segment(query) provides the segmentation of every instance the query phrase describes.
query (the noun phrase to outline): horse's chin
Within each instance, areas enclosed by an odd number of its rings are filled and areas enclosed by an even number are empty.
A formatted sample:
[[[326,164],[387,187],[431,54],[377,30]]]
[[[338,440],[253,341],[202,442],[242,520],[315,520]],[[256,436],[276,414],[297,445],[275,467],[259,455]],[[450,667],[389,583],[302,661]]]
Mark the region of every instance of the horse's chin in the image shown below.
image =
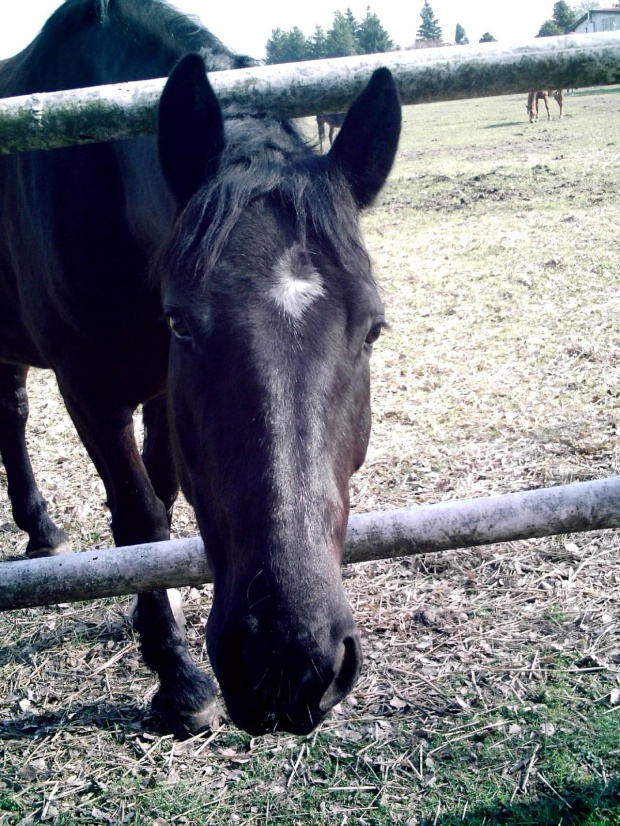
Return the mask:
[[[206,631],[208,654],[231,719],[238,727],[255,736],[281,730],[297,735],[309,734],[318,726],[332,708],[350,692],[358,679],[362,662],[362,653],[358,632],[341,588],[311,615],[309,605],[302,606],[306,621],[300,628],[295,625],[294,618],[286,615],[242,615],[242,609],[235,611],[232,620],[222,621],[213,611],[217,609],[215,601]],[[325,609],[324,621],[319,621],[321,607]],[[267,606],[267,599],[260,603]]]
[[[228,715],[235,726],[253,736],[261,736],[278,732],[283,732],[299,736],[309,735],[324,720],[328,713],[315,713],[296,720],[285,714],[277,715],[266,714],[264,711],[252,710],[245,704],[233,700],[229,702],[225,699]]]

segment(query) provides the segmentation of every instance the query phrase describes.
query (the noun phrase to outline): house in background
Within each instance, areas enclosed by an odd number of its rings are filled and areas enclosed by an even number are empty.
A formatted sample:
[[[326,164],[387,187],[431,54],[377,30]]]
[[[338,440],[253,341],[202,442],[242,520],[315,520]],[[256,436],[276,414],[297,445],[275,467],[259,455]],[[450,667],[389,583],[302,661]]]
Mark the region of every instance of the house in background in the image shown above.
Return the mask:
[[[620,30],[620,3],[614,6],[603,8],[591,9],[579,19],[571,30],[571,33],[588,33]]]

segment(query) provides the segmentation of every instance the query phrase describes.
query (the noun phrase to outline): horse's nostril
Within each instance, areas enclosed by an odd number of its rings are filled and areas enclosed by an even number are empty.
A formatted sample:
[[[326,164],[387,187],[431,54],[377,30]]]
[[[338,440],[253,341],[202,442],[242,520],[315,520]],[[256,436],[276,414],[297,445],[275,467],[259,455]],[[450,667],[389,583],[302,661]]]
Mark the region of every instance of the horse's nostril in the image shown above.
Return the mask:
[[[361,667],[361,649],[357,636],[351,636],[344,639],[339,650],[339,660],[336,664],[334,679],[323,695],[319,703],[319,709],[323,712],[327,712],[347,695],[356,683]]]

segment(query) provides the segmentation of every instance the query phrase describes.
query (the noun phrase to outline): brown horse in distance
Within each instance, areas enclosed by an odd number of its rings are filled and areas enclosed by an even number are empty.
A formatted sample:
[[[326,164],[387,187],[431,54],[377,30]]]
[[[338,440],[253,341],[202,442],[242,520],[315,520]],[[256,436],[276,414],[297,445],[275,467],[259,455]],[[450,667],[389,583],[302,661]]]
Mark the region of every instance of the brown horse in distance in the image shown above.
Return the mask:
[[[329,139],[330,147],[333,143],[334,134],[336,129],[340,129],[343,125],[346,113],[322,113],[317,115],[317,121],[320,149],[322,153],[323,149],[323,143],[325,139],[325,126],[329,126]]]
[[[538,101],[543,99],[547,112],[548,120],[552,119],[551,118],[548,101],[549,97],[553,97],[558,103],[560,110],[560,120],[563,116],[563,112],[564,90],[544,90],[540,91],[529,91],[526,106],[529,116],[530,123],[538,121]]]

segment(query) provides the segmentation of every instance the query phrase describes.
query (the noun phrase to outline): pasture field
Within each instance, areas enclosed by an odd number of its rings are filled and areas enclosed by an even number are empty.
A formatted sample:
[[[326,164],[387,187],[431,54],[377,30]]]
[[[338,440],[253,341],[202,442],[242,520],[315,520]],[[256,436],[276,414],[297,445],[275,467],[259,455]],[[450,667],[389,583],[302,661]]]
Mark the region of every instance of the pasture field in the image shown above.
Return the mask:
[[[156,683],[140,660],[135,637],[126,621],[127,598],[0,614],[0,824],[227,824],[337,824],[343,826],[490,824],[620,824],[620,536],[612,531],[551,538],[352,567],[345,571],[345,584],[361,630],[366,662],[354,694],[310,737],[276,734],[253,740],[228,724],[181,744],[160,731],[147,708]],[[391,181],[364,223],[392,329],[377,344],[373,358],[374,429],[368,461],[353,481],[353,508],[365,511],[587,480],[620,472],[620,88],[582,91],[566,99],[566,118],[536,123],[527,123],[524,95],[406,108],[402,143]],[[77,548],[109,545],[102,487],[75,436],[48,374],[32,373],[30,443],[36,470],[53,518],[64,524]],[[206,666],[202,638],[211,596],[208,587],[186,593],[187,632],[196,658]],[[0,554],[5,560],[22,554],[27,539],[13,528],[5,492],[0,503]],[[191,512],[181,503],[173,525],[176,536],[195,533]]]

